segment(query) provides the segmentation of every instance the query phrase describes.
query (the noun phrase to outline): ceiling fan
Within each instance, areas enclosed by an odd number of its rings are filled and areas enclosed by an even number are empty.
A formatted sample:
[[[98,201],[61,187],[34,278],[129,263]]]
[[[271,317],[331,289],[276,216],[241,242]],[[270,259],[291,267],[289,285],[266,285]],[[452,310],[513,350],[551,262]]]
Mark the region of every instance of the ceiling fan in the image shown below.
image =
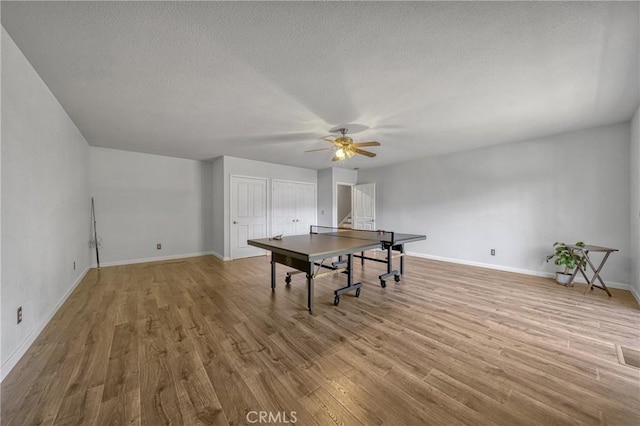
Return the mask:
[[[336,150],[332,161],[336,161],[343,160],[347,158],[352,158],[356,153],[370,157],[376,157],[375,153],[361,149],[361,147],[380,146],[381,144],[376,141],[354,143],[352,138],[347,136],[348,128],[336,129],[340,132],[341,136],[333,139],[327,138],[322,139],[334,144],[334,146],[330,148],[317,149],[305,151],[306,152],[311,152],[329,150]]]

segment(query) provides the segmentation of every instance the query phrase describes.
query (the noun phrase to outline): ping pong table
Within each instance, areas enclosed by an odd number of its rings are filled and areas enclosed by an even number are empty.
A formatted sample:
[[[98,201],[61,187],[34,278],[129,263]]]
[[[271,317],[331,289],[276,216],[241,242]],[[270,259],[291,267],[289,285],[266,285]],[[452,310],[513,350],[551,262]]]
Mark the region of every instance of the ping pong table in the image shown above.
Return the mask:
[[[309,312],[313,312],[314,286],[315,279],[343,272],[347,277],[347,286],[334,291],[334,306],[339,304],[341,295],[350,292],[355,292],[355,296],[359,298],[362,283],[353,283],[353,269],[354,257],[360,258],[363,265],[365,260],[387,263],[387,273],[379,276],[382,288],[386,286],[386,280],[392,276],[397,283],[404,272],[404,244],[427,239],[425,235],[395,233],[386,231],[372,231],[318,226],[312,225],[309,234],[282,237],[281,239],[269,238],[248,240],[247,244],[271,251],[271,289],[275,292],[276,282],[276,264],[281,264],[297,270],[286,274],[285,282],[289,287],[293,274],[306,273],[307,289],[307,305]],[[369,256],[365,256],[365,252],[373,249],[381,249],[386,251],[386,259],[380,259]],[[400,270],[393,270],[393,259],[400,257]],[[338,262],[324,263],[328,259],[333,259],[338,257]]]

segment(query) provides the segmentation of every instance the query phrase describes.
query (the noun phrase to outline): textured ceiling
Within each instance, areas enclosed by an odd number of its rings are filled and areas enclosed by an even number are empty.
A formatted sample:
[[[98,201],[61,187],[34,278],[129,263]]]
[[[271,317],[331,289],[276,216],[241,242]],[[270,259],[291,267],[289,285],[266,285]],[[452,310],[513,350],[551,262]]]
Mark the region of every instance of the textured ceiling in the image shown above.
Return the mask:
[[[332,166],[368,168],[415,158],[534,138],[567,131],[629,120],[639,101],[639,4],[606,2],[403,3],[309,2],[2,2],[2,24],[40,75],[91,145],[194,159],[206,159],[227,155],[318,169]],[[358,123],[370,128],[352,136],[356,141],[379,140],[383,146],[370,149],[379,155],[372,159],[357,156],[339,164],[331,163],[331,152],[302,153],[330,145],[319,138],[328,134],[328,130],[342,123]]]

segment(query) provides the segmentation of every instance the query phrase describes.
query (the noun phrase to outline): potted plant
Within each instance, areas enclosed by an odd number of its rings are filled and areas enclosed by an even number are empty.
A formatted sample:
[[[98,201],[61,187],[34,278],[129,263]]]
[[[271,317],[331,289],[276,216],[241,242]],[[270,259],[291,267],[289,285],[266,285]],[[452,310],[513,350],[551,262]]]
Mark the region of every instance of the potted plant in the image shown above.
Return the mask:
[[[567,285],[569,282],[573,273],[572,271],[579,265],[584,265],[585,261],[583,257],[569,248],[565,243],[556,242],[552,245],[555,247],[555,251],[546,257],[546,261],[548,262],[553,259],[555,264],[560,266],[564,265],[564,271],[560,272],[556,272],[556,280],[558,284]],[[574,245],[582,248],[585,244],[582,242],[578,242]]]

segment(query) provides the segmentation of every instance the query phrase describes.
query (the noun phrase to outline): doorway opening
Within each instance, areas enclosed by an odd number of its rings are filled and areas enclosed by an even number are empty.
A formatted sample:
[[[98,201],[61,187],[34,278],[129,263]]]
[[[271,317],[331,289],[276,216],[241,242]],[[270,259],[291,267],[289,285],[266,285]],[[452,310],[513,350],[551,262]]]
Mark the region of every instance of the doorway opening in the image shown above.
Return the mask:
[[[347,184],[342,184],[338,183],[336,189],[336,222],[338,227],[347,228],[352,228],[352,186]]]

